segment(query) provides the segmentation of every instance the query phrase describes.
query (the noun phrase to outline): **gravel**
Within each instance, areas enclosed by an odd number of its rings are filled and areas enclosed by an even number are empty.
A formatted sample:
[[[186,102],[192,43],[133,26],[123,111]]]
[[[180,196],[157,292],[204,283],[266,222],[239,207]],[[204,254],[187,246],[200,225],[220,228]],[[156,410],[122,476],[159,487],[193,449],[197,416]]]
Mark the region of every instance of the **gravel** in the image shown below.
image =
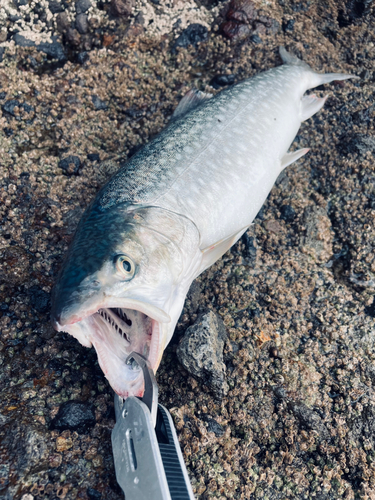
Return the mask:
[[[113,17],[109,2],[91,1],[91,6],[81,13],[75,2],[29,2],[17,9],[7,0],[0,14],[0,95],[2,106],[9,101],[20,103],[0,111],[0,316],[0,496],[10,500],[124,498],[115,480],[110,438],[114,423],[113,396],[92,350],[82,347],[74,338],[51,329],[46,301],[32,303],[32,296],[47,299],[82,212],[103,183],[138,148],[165,127],[180,98],[191,88],[212,92],[211,81],[217,75],[235,75],[236,82],[279,64],[278,45],[286,46],[318,71],[343,71],[361,75],[361,80],[336,83],[313,90],[319,97],[329,95],[323,110],[303,124],[291,149],[310,147],[309,154],[281,174],[261,211],[246,235],[218,262],[196,280],[157,375],[161,401],[172,413],[196,499],[364,499],[374,497],[375,329],[374,199],[374,104],[375,44],[372,3],[335,1],[322,7],[313,2],[198,2],[157,3],[137,0],[129,16]],[[186,371],[176,357],[177,344],[201,314],[210,311],[221,318],[228,334],[222,355],[228,392],[219,399],[200,378]],[[95,417],[82,433],[72,429],[51,429],[51,423],[65,403],[83,403]],[[207,27],[207,40],[171,51],[172,46],[184,30],[194,23]],[[70,176],[58,163],[69,157],[81,159],[79,169]],[[74,24],[78,14],[88,15],[88,33],[80,34]],[[76,46],[67,39],[68,29],[77,30]],[[16,45],[17,34],[34,43],[29,46]],[[108,107],[96,110],[91,96],[95,96]],[[55,47],[50,53],[40,50],[44,43]],[[259,45],[250,40],[255,34],[263,40]],[[286,28],[292,18],[293,30]]]

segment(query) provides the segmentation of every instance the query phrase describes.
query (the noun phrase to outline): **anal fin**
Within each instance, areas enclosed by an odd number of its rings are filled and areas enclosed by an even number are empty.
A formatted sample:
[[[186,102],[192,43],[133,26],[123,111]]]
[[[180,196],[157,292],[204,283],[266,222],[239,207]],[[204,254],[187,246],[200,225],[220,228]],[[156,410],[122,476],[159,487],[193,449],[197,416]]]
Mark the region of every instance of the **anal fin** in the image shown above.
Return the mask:
[[[281,170],[296,161],[303,156],[309,151],[309,148],[304,148],[296,151],[287,153],[282,157],[281,162]]]

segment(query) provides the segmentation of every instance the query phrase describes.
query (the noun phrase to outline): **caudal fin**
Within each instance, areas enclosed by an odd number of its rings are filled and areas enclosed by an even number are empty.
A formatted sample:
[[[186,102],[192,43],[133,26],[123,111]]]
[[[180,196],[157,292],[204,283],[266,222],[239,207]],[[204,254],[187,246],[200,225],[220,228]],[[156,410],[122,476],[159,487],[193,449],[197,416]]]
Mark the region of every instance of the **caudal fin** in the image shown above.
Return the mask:
[[[337,81],[349,79],[359,79],[359,76],[342,73],[331,73],[321,74],[317,73],[311,69],[309,65],[303,61],[293,54],[288,52],[282,45],[279,49],[279,53],[284,63],[289,65],[302,66],[311,71],[311,83],[308,88],[313,88],[323,84],[328,83],[333,81]]]

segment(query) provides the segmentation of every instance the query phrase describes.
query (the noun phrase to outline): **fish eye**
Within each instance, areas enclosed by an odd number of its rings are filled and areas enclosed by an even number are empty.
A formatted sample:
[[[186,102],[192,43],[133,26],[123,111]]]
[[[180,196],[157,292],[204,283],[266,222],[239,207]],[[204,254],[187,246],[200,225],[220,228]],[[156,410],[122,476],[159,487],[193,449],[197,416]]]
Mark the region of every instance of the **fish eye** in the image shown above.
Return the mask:
[[[134,263],[128,256],[124,255],[120,255],[116,257],[115,258],[115,262],[117,271],[128,280],[132,279],[135,273],[136,268]]]

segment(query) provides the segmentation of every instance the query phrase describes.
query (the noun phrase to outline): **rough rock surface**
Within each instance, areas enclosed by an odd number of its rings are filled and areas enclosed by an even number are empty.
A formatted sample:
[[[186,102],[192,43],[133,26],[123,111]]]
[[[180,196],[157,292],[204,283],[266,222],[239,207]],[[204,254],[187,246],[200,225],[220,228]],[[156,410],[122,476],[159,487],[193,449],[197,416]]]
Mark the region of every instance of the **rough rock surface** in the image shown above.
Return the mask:
[[[323,2],[293,0],[179,1],[167,2],[136,0],[129,16],[113,16],[110,1],[3,0],[0,9],[0,495],[5,500],[124,499],[115,479],[110,439],[114,422],[113,395],[98,365],[94,351],[80,346],[74,338],[55,332],[49,324],[48,296],[81,214],[104,181],[130,156],[165,126],[182,96],[192,87],[211,92],[215,76],[234,75],[236,82],[279,64],[278,46],[283,45],[319,71],[344,71],[359,75],[361,80],[335,83],[313,90],[319,97],[329,95],[323,110],[303,124],[291,149],[310,147],[310,153],[282,173],[248,233],[224,257],[195,281],[174,335],[157,374],[161,402],[172,412],[196,499],[275,499],[365,500],[375,498],[375,252],[375,91],[375,39],[373,2],[334,0]],[[177,362],[176,351],[179,337],[208,309],[221,316],[228,334],[224,352],[228,392],[220,401]],[[71,429],[51,429],[51,423],[65,402],[82,402],[94,409],[95,422],[81,433]],[[172,51],[174,41],[193,23],[207,27],[207,40]],[[80,159],[80,167],[68,162],[69,175],[58,163],[69,156]],[[75,23],[79,14],[88,16],[80,34]]]
[[[225,379],[225,373],[226,369],[223,360],[223,356],[224,344],[227,336],[223,322],[213,311],[199,316],[194,324],[187,329],[177,348],[176,354],[179,361],[189,373],[198,378],[212,390],[217,396],[222,397],[227,391],[227,385]]]

